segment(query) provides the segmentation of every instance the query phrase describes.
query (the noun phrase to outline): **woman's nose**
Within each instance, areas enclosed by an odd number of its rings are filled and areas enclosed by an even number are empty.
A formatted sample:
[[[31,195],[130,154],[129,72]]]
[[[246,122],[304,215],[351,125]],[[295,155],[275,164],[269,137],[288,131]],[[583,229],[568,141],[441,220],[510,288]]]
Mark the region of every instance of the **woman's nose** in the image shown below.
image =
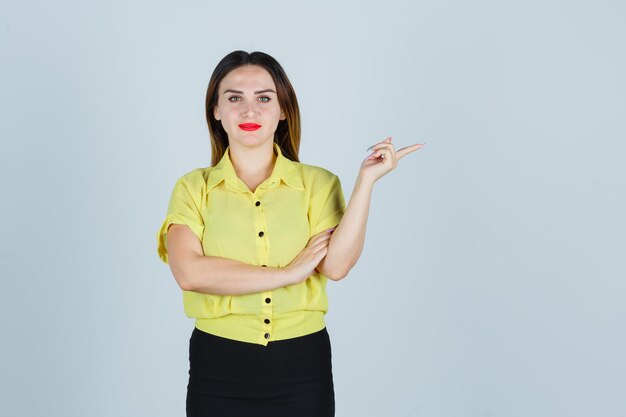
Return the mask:
[[[251,116],[255,115],[257,111],[256,107],[254,103],[253,103],[248,102],[244,103],[242,107],[242,111],[243,115]]]

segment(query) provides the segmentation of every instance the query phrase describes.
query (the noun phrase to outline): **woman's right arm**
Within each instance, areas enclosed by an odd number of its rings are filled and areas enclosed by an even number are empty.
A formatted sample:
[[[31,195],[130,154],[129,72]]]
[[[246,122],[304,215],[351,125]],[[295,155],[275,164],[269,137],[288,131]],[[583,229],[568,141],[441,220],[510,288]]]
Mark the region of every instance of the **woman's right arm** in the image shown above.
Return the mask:
[[[218,295],[240,295],[261,292],[299,283],[312,274],[319,263],[326,253],[331,232],[325,231],[312,237],[302,252],[285,268],[264,267],[251,265],[227,258],[204,255],[200,241],[187,225],[179,224],[172,224],[168,227],[166,244],[168,253],[168,262],[175,279],[182,290]]]

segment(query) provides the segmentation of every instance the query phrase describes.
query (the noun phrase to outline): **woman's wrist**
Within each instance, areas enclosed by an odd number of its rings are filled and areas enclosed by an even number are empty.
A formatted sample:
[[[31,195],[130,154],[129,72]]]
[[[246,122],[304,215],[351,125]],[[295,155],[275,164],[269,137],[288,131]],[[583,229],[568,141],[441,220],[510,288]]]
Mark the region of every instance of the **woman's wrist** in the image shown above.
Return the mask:
[[[291,268],[288,266],[281,268],[275,268],[275,273],[276,281],[282,286],[286,286],[294,284],[294,277]]]
[[[365,175],[361,173],[358,174],[355,184],[355,189],[362,188],[366,188],[373,189],[373,187],[376,181],[377,180],[373,178]]]

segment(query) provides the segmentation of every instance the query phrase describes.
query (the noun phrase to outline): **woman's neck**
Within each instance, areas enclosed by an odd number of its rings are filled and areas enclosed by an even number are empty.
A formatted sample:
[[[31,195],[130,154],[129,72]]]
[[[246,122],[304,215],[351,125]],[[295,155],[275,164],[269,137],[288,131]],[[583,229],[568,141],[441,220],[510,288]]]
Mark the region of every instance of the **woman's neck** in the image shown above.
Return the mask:
[[[236,173],[239,178],[254,178],[262,180],[270,176],[275,165],[276,159],[273,142],[269,142],[269,146],[260,146],[256,148],[240,147],[229,147],[229,154],[231,162]]]

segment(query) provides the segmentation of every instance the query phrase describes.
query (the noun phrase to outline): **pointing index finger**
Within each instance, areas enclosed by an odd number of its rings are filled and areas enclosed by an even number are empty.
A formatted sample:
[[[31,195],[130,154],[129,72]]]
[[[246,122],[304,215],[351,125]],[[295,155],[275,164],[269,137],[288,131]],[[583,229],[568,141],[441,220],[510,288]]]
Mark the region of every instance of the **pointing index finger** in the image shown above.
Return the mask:
[[[425,143],[425,142],[422,144],[415,144],[404,147],[396,151],[396,156],[398,160],[410,153],[411,153],[421,148]]]

